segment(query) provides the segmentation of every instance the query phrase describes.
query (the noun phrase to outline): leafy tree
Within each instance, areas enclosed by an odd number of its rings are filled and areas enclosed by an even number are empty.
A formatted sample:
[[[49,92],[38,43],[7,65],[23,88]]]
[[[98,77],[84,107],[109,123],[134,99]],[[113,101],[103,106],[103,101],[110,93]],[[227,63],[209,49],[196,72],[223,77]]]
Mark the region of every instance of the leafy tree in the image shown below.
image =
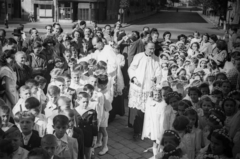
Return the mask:
[[[227,8],[228,0],[191,0],[191,5],[196,6],[202,6],[203,8],[203,14],[206,14],[206,10],[210,8],[217,13],[224,16],[226,19],[225,15],[226,17]]]

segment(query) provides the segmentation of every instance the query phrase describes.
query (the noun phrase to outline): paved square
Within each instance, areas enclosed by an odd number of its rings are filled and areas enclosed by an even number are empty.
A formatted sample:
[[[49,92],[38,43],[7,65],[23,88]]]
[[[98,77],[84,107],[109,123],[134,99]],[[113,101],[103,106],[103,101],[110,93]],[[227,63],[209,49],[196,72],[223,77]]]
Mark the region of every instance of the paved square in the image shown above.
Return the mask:
[[[95,158],[98,159],[147,159],[153,156],[151,152],[145,152],[143,151],[152,146],[152,141],[148,139],[142,140],[134,141],[132,137],[133,135],[133,129],[127,127],[128,119],[128,115],[127,100],[125,100],[125,114],[123,117],[117,116],[115,120],[111,123],[110,123],[108,128],[107,129],[109,137],[108,145],[109,149],[108,153],[107,154],[103,156],[99,156],[98,153],[100,150],[98,147],[95,152],[96,153]]]

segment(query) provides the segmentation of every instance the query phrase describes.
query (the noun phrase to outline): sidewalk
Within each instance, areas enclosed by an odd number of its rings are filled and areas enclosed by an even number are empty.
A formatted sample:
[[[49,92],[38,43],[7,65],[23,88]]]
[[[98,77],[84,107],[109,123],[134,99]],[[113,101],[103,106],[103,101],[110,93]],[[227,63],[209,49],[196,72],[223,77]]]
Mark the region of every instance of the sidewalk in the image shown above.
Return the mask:
[[[19,24],[24,24],[24,30],[28,31],[29,30],[32,28],[37,28],[39,32],[45,32],[45,26],[49,24],[53,24],[55,22],[34,22],[18,21],[10,21],[9,27],[10,28],[6,29],[4,24],[0,23],[0,28],[4,28],[7,32],[11,32],[18,27],[19,27]],[[138,21],[146,18],[152,15],[156,14],[156,12],[154,11],[149,11],[149,12],[134,14],[130,15],[130,16],[125,18],[125,23],[122,24],[123,28],[125,28]],[[72,31],[72,27],[74,23],[70,22],[72,23],[60,23],[62,26],[64,30],[64,32],[70,32]],[[118,20],[106,20],[104,21],[99,23],[98,25],[99,27],[103,27],[107,24],[113,25]],[[89,21],[87,21],[87,27],[92,27],[92,23]]]
[[[224,32],[223,28],[218,26],[218,22],[219,18],[215,16],[209,16],[202,14],[202,11],[197,11],[198,14],[205,20],[210,24],[211,24],[215,27],[219,29],[222,29]]]

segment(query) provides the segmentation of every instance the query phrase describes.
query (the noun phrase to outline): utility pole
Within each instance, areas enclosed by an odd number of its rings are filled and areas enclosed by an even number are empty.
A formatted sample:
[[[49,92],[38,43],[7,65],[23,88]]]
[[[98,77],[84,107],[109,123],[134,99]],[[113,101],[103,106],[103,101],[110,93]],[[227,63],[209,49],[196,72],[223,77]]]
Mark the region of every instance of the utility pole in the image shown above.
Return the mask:
[[[7,0],[5,0],[5,13],[6,11],[5,18],[5,27],[8,28],[8,21],[9,17],[8,16],[8,7]]]
[[[54,21],[57,22],[58,22],[58,0],[53,0],[54,4]]]

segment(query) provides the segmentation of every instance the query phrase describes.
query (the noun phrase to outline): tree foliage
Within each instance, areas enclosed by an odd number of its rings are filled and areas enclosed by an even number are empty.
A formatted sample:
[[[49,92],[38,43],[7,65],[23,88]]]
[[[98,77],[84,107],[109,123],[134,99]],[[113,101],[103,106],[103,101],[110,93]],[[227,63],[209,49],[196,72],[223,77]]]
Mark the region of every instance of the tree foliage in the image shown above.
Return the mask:
[[[225,14],[227,10],[227,6],[228,0],[192,0],[190,1],[192,6],[202,6],[203,8],[203,12],[210,8],[215,11],[221,14]]]

